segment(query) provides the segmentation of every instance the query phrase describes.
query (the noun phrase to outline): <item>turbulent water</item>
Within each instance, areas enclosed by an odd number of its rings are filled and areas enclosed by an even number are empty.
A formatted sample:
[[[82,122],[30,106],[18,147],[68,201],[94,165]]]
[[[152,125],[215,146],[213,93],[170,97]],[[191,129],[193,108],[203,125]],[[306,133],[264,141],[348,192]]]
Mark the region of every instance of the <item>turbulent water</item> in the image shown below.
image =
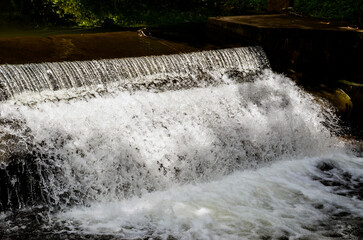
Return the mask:
[[[339,127],[333,113],[316,102],[313,97],[295,85],[290,79],[272,72],[262,50],[258,48],[240,48],[181,55],[87,62],[0,66],[0,82],[3,87],[3,101],[0,105],[2,166],[0,176],[8,185],[1,185],[3,211],[0,215],[0,232],[4,239],[249,239],[358,239],[362,237],[363,215],[363,158],[334,134]]]

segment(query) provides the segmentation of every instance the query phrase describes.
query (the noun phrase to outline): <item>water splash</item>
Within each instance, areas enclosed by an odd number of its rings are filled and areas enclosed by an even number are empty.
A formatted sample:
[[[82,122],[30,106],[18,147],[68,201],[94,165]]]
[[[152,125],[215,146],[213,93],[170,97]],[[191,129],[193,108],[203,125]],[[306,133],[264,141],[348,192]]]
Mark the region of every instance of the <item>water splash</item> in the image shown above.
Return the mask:
[[[183,239],[303,239],[325,240],[340,239],[359,239],[360,235],[363,216],[363,199],[356,193],[351,197],[347,194],[338,194],[334,188],[340,188],[338,183],[345,176],[351,176],[346,182],[355,190],[360,191],[357,182],[363,183],[362,159],[340,154],[331,154],[321,158],[307,158],[276,162],[272,166],[261,168],[255,171],[239,171],[220,180],[202,184],[194,185],[175,186],[165,191],[160,191],[126,200],[105,203],[95,202],[88,207],[76,207],[61,213],[55,217],[55,222],[64,222],[70,232],[99,236],[102,240],[102,235],[130,239],[140,238]],[[330,163],[333,177],[326,177],[326,169],[321,169],[319,165]],[[330,188],[321,183],[334,184]]]
[[[352,221],[361,221],[363,205],[358,191],[362,180],[361,159],[348,154],[349,150],[330,130],[336,126],[334,115],[315,102],[313,98],[298,87],[289,79],[268,69],[268,62],[261,48],[239,48],[190,54],[132,59],[0,66],[2,91],[10,98],[0,103],[0,148],[10,155],[9,162],[2,162],[0,174],[3,178],[0,185],[3,209],[20,208],[26,214],[30,211],[33,215],[21,218],[0,216],[0,232],[19,232],[21,226],[24,232],[36,230],[42,232],[76,234],[76,238],[91,234],[96,240],[111,237],[133,238],[225,239],[296,238],[329,239],[328,229],[323,223],[347,212]],[[8,148],[3,150],[1,143],[18,140],[23,144],[4,145]],[[45,228],[33,225],[40,215]],[[337,181],[343,181],[339,189],[329,186],[331,181],[336,187]],[[19,202],[9,208],[9,202]],[[33,193],[25,197],[24,191]],[[20,163],[13,167],[11,162]]]
[[[320,106],[314,103],[312,98],[300,90],[289,79],[266,70],[264,74],[256,76],[253,82],[215,86],[157,93],[140,91],[134,93],[120,92],[115,96],[93,98],[87,101],[40,103],[34,107],[13,105],[11,102],[2,104],[2,117],[21,119],[32,132],[37,149],[49,159],[51,167],[58,166],[63,175],[54,177],[53,188],[53,199],[60,199],[59,193],[67,203],[75,199],[83,201],[120,199],[150,191],[165,189],[175,183],[184,183],[208,181],[227,175],[237,170],[256,168],[283,158],[314,156],[329,152],[334,148],[337,142],[322,122],[327,121],[321,114]]]

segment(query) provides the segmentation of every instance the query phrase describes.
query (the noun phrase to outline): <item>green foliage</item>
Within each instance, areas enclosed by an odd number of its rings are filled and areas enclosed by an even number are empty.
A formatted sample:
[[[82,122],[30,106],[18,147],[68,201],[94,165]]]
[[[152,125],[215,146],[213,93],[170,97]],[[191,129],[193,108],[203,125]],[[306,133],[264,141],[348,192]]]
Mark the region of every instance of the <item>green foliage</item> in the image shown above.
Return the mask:
[[[70,17],[73,21],[79,25],[88,26],[113,24],[127,26],[152,24],[161,23],[167,23],[185,21],[196,21],[205,20],[210,11],[208,7],[211,0],[188,0],[190,1],[176,0],[173,1],[165,0],[106,0],[102,1],[98,0],[49,0],[55,8],[59,9],[57,12],[60,18],[66,15]]]
[[[294,10],[303,13],[303,14],[315,17],[319,17],[331,19],[346,20],[354,24],[358,25],[363,26],[363,0],[294,0]]]
[[[5,26],[9,24],[15,24],[24,25],[25,22],[27,26],[28,25],[46,25],[50,24],[52,25],[63,24],[69,20],[65,17],[60,19],[59,16],[56,12],[59,10],[48,0],[0,0],[0,27],[1,25]]]
[[[58,24],[71,23],[82,26],[102,26],[109,25],[132,26],[189,22],[205,21],[209,16],[228,15],[236,15],[250,13],[250,11],[265,11],[267,8],[267,0],[0,0],[0,21],[16,20],[26,22],[34,22],[37,24]],[[354,24],[363,25],[363,0],[294,0],[294,10],[310,16],[337,19],[347,20]]]
[[[243,1],[239,0],[225,0],[223,4],[223,9],[226,14],[231,14],[229,13],[235,14],[239,14],[246,11],[250,10],[261,11],[265,11],[267,8],[267,0],[247,0]]]
[[[6,2],[7,8],[11,5],[17,14],[38,22],[62,23],[71,22],[81,26],[95,26],[110,25],[133,26],[189,22],[194,22],[205,21],[209,16],[224,15],[241,14],[249,10],[261,10],[265,9],[267,0],[170,0],[0,0]]]

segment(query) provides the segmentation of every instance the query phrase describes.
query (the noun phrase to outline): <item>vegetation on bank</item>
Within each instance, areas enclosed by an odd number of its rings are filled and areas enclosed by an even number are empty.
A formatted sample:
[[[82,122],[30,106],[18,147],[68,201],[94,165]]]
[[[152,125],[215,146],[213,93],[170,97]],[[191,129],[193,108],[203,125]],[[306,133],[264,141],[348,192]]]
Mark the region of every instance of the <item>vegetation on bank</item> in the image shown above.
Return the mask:
[[[266,11],[267,7],[267,0],[155,0],[0,0],[0,25],[5,25],[11,22],[21,24],[25,22],[29,24],[38,25],[70,25],[87,26],[91,27],[96,26],[140,26],[160,24],[169,24],[187,22],[201,22],[206,20],[209,16],[232,15],[238,15],[250,13],[253,11]],[[363,0],[293,0],[293,11],[311,16],[336,19],[346,20],[354,24],[363,25]]]
[[[0,19],[16,22],[29,22],[41,25],[51,24],[54,25],[74,24],[80,26],[105,26],[109,25],[128,26],[135,26],[159,24],[167,24],[187,22],[198,22],[205,21],[209,16],[213,16],[235,14],[240,14],[246,11],[267,9],[267,0],[161,0],[0,0]]]
[[[359,26],[363,26],[363,0],[294,0],[293,9],[297,12],[301,13],[304,15],[323,18],[340,20],[344,20]]]

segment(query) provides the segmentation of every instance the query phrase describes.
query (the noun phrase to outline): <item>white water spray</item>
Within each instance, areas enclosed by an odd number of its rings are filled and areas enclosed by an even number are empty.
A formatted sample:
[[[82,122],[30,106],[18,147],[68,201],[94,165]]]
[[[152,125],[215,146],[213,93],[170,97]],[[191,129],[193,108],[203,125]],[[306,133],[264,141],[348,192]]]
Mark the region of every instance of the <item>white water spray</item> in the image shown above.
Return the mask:
[[[24,122],[32,137],[31,142],[47,161],[41,164],[51,204],[60,207],[60,213],[50,216],[55,226],[63,226],[70,233],[102,235],[109,234],[130,239],[151,237],[187,239],[257,239],[265,237],[277,238],[281,237],[323,239],[327,229],[314,228],[340,211],[347,211],[357,217],[362,217],[363,205],[361,199],[338,195],[322,183],[328,179],[316,166],[327,159],[351,175],[350,181],[360,182],[362,178],[362,160],[345,154],[346,148],[325,125],[334,125],[333,120],[324,116],[322,107],[315,102],[311,96],[300,89],[289,79],[267,69],[268,63],[260,48],[243,48],[221,51],[159,57],[75,63],[32,65],[31,69],[43,69],[36,84],[27,83],[31,77],[10,84],[9,77],[2,78],[2,84],[6,84],[8,100],[0,104],[1,118]],[[70,74],[59,72],[54,84],[44,74],[51,65],[53,74],[55,66],[78,69]],[[95,65],[109,66],[117,63],[123,66],[105,78],[97,73]],[[97,88],[97,81],[102,81],[109,94],[81,97]],[[25,71],[23,66],[7,67],[6,76],[15,76],[10,71]],[[76,78],[83,83],[70,85]],[[54,85],[63,86],[44,91]],[[33,105],[21,105],[22,101]]]

